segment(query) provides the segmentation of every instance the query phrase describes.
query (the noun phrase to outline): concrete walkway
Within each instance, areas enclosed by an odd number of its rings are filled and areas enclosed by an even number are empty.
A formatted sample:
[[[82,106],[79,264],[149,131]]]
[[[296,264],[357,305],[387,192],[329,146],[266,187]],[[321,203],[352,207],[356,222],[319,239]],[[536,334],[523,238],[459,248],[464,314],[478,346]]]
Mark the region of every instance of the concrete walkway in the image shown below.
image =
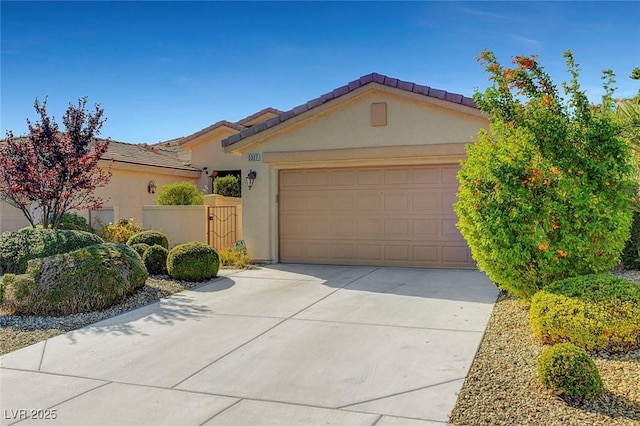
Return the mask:
[[[483,273],[476,271],[276,264],[254,270],[220,271],[223,276],[201,287],[0,357],[0,388],[1,424],[120,425],[293,425],[442,426],[447,421],[480,342],[498,292]],[[41,417],[57,417],[53,420],[23,419],[34,414]]]

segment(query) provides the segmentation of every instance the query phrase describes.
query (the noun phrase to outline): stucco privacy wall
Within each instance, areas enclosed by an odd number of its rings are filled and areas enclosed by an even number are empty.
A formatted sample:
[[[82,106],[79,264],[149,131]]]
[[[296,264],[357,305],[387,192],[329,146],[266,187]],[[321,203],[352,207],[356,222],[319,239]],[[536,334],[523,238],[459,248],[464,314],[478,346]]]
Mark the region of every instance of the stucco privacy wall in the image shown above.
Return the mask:
[[[243,236],[253,259],[271,262],[278,262],[278,174],[281,169],[373,166],[386,165],[457,164],[465,156],[465,146],[480,129],[489,124],[479,111],[475,108],[396,89],[375,83],[370,83],[291,119],[227,146],[226,151],[241,154],[243,176],[253,169],[258,173],[253,189],[243,188]],[[371,104],[386,103],[387,126],[371,126]],[[259,153],[261,161],[250,161],[250,153],[253,160]]]
[[[12,206],[5,201],[0,201],[0,233],[5,232],[13,232],[30,225],[28,221],[25,217],[22,211]]]
[[[143,215],[142,224],[145,229],[153,229],[164,233],[168,237],[169,241],[170,247],[183,243],[191,241],[198,241],[207,243],[207,217],[206,206],[199,205],[191,206],[163,206],[147,205],[142,208]]]

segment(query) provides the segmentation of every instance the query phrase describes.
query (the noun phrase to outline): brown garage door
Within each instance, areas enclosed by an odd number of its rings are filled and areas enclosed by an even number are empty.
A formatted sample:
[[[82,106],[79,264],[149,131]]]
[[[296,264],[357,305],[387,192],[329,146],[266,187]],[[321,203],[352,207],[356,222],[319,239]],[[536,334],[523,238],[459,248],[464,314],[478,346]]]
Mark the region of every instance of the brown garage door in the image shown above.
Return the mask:
[[[281,170],[279,177],[279,206],[280,258],[281,262],[306,263],[476,268],[469,250],[455,225],[458,219],[452,209],[458,185],[456,179],[457,165],[422,166],[297,170]]]

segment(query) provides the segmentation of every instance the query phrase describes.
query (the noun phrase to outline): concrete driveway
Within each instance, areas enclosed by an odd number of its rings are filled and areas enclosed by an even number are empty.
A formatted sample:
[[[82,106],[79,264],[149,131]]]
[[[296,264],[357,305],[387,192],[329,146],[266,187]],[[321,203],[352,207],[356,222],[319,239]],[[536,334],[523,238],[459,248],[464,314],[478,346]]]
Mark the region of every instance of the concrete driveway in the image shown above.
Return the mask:
[[[447,421],[480,342],[498,292],[483,273],[477,271],[276,264],[253,270],[221,271],[224,276],[202,286],[108,320],[42,342],[0,357],[0,402],[3,426],[31,416],[55,416],[56,420],[26,419],[18,424],[105,425],[404,425],[408,426],[441,425]]]

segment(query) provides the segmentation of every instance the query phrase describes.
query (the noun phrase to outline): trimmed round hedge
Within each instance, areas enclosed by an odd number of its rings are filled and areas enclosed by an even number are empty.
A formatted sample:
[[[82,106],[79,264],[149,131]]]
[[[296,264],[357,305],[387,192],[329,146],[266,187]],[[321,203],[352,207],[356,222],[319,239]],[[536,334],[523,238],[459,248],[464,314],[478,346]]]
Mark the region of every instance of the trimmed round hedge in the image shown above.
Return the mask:
[[[135,234],[129,238],[126,244],[130,246],[140,243],[148,244],[150,246],[159,245],[167,249],[169,248],[169,243],[168,239],[166,235],[158,231],[151,230],[147,230]]]
[[[529,315],[532,332],[545,343],[550,344],[567,341],[587,350],[596,350],[627,351],[640,347],[640,287],[629,281],[607,274],[593,274],[557,281],[546,286],[532,298]]]
[[[217,251],[212,247],[204,243],[195,241],[177,245],[168,252],[167,265],[168,274],[173,278],[185,281],[198,282],[207,280],[216,277],[219,267],[219,257]]]
[[[86,247],[67,253],[30,261],[26,273],[21,275],[8,274],[3,277],[2,285],[4,294],[3,303],[4,307],[17,314],[44,315],[65,315],[107,308],[122,301],[145,283],[148,273],[140,258],[132,248],[118,243],[105,243]]]
[[[161,246],[156,244],[157,245],[148,246],[142,255],[142,259],[148,272],[155,275],[160,274],[167,274],[167,259],[169,251],[165,248]]]
[[[22,274],[26,271],[28,260],[47,257],[68,252],[92,245],[104,243],[103,239],[96,235],[88,232],[73,230],[49,229],[28,227],[15,232],[4,233],[0,235],[0,273]]]
[[[560,394],[581,400],[595,397],[601,395],[603,390],[603,384],[598,370],[593,360],[584,350],[570,343],[560,343],[546,349],[539,358],[537,369],[539,382]]]
[[[144,253],[150,246],[150,245],[143,243],[137,243],[129,246],[132,248],[142,257]]]

